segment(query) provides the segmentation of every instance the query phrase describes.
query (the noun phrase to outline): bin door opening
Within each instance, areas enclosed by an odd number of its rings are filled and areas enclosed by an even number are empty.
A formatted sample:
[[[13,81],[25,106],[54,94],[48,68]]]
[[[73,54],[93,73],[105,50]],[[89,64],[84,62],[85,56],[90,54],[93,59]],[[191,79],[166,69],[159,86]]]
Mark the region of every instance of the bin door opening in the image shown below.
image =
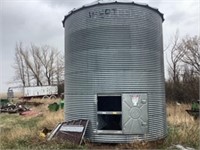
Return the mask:
[[[146,134],[148,131],[148,122],[147,103],[147,94],[143,93],[135,93],[133,94],[122,94],[122,111],[123,109],[122,116],[123,120],[122,118],[123,133],[126,134]]]
[[[107,130],[105,131],[112,130],[122,130],[122,112],[121,114],[122,108],[121,96],[104,96],[100,95],[102,96],[97,96],[97,130]]]

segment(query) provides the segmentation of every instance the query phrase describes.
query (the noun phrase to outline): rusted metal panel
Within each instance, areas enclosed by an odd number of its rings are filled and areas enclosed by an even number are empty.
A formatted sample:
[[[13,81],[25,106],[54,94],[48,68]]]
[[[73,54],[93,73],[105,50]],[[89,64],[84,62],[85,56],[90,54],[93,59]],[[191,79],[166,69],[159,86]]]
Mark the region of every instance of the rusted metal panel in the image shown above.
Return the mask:
[[[56,138],[68,141],[74,144],[81,144],[88,124],[89,120],[86,120],[81,119],[77,120],[74,120],[66,122],[60,123],[55,127],[55,128],[50,134],[48,138],[48,140],[50,140],[54,138]]]

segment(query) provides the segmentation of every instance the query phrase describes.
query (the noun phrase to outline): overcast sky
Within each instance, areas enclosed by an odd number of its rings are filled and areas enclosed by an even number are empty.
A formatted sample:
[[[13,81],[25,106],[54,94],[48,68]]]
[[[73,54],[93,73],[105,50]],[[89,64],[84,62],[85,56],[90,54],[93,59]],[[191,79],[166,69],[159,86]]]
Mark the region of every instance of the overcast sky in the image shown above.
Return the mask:
[[[93,2],[95,0],[0,0],[0,92],[6,92],[8,87],[13,86],[14,80],[14,70],[12,67],[14,63],[14,58],[15,48],[16,42],[22,41],[25,45],[32,43],[38,45],[42,45],[47,44],[53,46],[59,50],[64,52],[64,29],[61,22],[66,14],[71,10],[75,8],[79,7],[85,4]],[[136,0],[133,2],[140,2],[149,4],[150,6],[158,8],[164,15],[165,20],[163,24],[164,45],[168,44],[171,37],[176,31],[178,29],[181,36],[189,35],[190,36],[199,35],[200,29],[199,30],[200,22],[200,4],[199,0]],[[167,50],[164,57],[166,58]],[[166,65],[166,59],[165,62]]]

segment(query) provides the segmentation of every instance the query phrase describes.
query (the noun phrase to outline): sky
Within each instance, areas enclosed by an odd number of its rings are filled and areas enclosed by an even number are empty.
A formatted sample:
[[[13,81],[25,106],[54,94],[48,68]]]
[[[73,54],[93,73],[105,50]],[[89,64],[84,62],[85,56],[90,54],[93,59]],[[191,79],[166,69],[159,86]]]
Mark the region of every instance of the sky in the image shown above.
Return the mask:
[[[77,8],[89,3],[94,2],[94,0],[27,0],[0,0],[0,93],[7,92],[7,88],[18,84],[14,79],[15,73],[13,68],[14,62],[15,46],[17,42],[23,42],[25,46],[31,43],[38,45],[49,45],[55,48],[64,53],[64,29],[62,25],[62,21],[67,13],[74,8]],[[179,33],[179,37],[183,37],[187,35],[190,36],[200,35],[200,0],[135,0],[134,2],[146,3],[151,6],[160,9],[158,10],[164,14],[165,21],[163,23],[163,27],[164,49],[168,46],[173,36],[178,29]],[[165,71],[165,75],[167,78],[167,61],[166,61],[169,56],[169,49],[164,52]]]

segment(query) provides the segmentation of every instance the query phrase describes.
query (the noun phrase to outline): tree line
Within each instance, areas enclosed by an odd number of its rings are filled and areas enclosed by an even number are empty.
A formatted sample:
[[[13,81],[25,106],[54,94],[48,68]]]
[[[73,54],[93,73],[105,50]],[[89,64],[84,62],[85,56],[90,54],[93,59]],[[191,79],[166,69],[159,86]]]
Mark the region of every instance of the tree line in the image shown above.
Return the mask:
[[[167,59],[168,63],[168,73],[169,77],[165,80],[166,90],[166,97],[167,101],[190,102],[199,98],[200,66],[200,37],[196,36],[192,37],[186,36],[180,39],[178,31],[173,38],[170,44],[167,48],[170,52],[170,59]],[[31,45],[26,47],[21,43],[17,43],[15,49],[15,61],[14,68],[16,72],[15,76],[15,80],[19,81],[23,86],[30,86],[37,85],[35,86],[50,85],[61,85],[63,90],[64,78],[64,55],[54,48],[48,45],[38,46],[34,44],[29,44]]]
[[[188,103],[189,102],[194,101],[199,99],[199,87],[200,65],[200,37],[196,36],[192,37],[186,36],[182,38],[180,38],[178,32],[177,32],[174,37],[171,43],[170,50],[170,60],[168,60],[168,71],[169,77],[166,81],[166,97],[168,101],[175,101]]]
[[[24,46],[22,42],[16,44],[15,51],[15,63],[13,67],[14,67],[15,71],[15,81],[19,81],[23,86],[35,86],[50,85],[54,85],[54,84],[58,85],[64,82],[64,57],[62,53],[61,53],[56,49],[48,45],[46,45],[38,46],[34,44],[30,44],[30,46]]]

